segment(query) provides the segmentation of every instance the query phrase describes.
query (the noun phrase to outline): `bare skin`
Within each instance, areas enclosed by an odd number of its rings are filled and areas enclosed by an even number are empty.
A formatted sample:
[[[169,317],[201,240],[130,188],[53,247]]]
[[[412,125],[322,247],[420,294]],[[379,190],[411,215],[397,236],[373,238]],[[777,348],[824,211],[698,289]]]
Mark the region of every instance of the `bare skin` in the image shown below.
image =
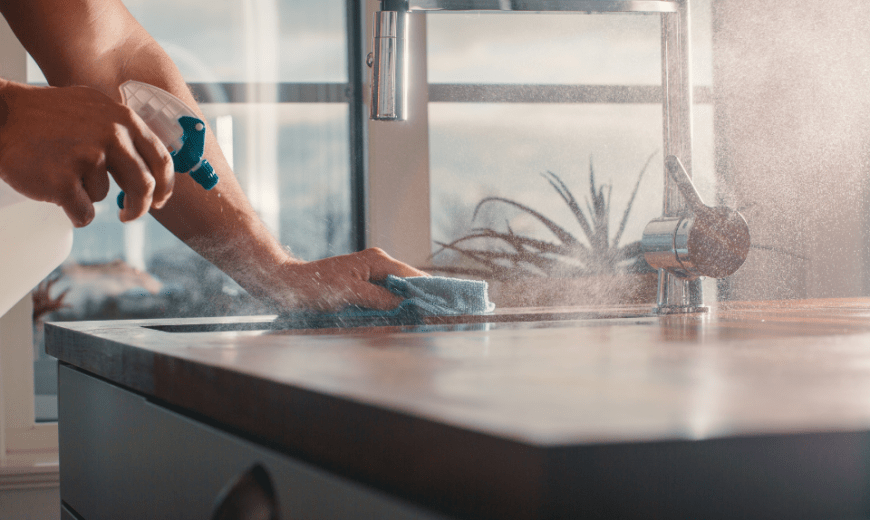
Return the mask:
[[[204,153],[221,180],[212,191],[204,191],[188,175],[174,175],[168,153],[137,115],[122,105],[119,86],[129,78],[151,84],[173,93],[192,107],[197,106],[179,71],[162,49],[134,19],[119,0],[6,0],[0,4],[0,10],[25,48],[31,53],[53,88],[32,87],[4,81],[0,85],[0,129],[0,178],[30,197],[61,205],[76,226],[84,226],[94,218],[93,202],[104,199],[109,189],[108,171],[127,195],[121,221],[133,220],[148,211],[170,231],[241,284],[250,293],[283,308],[339,309],[350,304],[388,310],[401,303],[401,298],[369,282],[392,274],[405,277],[427,275],[377,249],[310,262],[295,259],[267,230],[250,205],[209,129]]]
[[[84,87],[55,88],[38,88],[4,81],[0,90],[0,118],[3,130],[0,134],[0,177],[16,190],[33,199],[61,205],[77,228],[86,225],[94,218],[93,202],[103,200],[109,191],[108,170],[122,188],[131,194],[130,203],[120,214],[121,221],[128,221],[141,217],[152,207],[156,209],[164,207],[172,192],[174,176],[171,157],[156,137],[133,112],[96,90]]]

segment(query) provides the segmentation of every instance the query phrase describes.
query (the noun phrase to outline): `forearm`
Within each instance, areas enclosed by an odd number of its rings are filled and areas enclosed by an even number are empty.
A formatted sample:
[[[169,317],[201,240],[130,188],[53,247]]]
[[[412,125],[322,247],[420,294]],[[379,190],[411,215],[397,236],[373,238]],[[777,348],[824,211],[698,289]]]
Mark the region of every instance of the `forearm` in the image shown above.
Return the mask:
[[[207,133],[204,157],[212,164],[220,180],[213,189],[206,191],[188,175],[177,175],[173,196],[164,208],[151,211],[152,215],[169,230],[208,260],[216,265],[254,294],[262,294],[269,279],[268,273],[263,272],[283,263],[295,261],[268,230],[251,206],[220,149],[212,130],[207,126]],[[177,70],[156,43],[152,42],[138,48],[118,79],[117,83],[132,79],[159,86],[180,98],[197,111],[201,119],[205,119]]]
[[[263,271],[294,260],[266,228],[248,201],[223,154],[211,129],[207,126],[207,133],[204,157],[212,164],[220,180],[213,189],[206,191],[187,175],[177,175],[173,195],[164,208],[151,211],[152,215],[170,231],[253,293],[261,295],[264,291],[263,284],[268,283],[269,275]],[[146,42],[130,50],[129,57],[117,78],[106,87],[116,93],[120,84],[127,80],[132,79],[158,86],[177,96],[197,111],[201,119],[205,120],[180,73],[158,45],[149,36]]]

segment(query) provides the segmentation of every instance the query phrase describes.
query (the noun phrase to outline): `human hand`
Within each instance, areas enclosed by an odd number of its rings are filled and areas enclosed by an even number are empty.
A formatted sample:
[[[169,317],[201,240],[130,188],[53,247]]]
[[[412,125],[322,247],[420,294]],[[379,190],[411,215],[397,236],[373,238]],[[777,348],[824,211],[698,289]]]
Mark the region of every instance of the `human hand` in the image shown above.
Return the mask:
[[[85,87],[36,87],[4,81],[0,86],[0,177],[17,191],[33,199],[60,205],[77,228],[91,223],[95,213],[93,203],[104,199],[109,191],[109,172],[126,194],[124,208],[118,216],[125,222],[139,218],[151,208],[160,209],[171,196],[174,183],[174,168],[168,150],[132,110],[96,90]]]
[[[392,258],[380,248],[371,248],[360,252],[309,262],[289,262],[281,266],[277,272],[278,282],[267,289],[261,297],[271,301],[281,309],[308,309],[324,311],[337,311],[349,305],[356,305],[379,310],[393,309],[401,303],[402,298],[381,287],[369,282],[384,279],[390,274],[401,277],[428,276],[428,274]]]

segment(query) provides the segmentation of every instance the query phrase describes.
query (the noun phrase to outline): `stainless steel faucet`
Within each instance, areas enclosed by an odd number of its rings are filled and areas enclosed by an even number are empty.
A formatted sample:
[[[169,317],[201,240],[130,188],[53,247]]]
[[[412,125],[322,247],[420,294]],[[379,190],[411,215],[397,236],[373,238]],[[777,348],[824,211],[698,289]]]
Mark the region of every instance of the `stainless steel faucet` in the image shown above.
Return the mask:
[[[650,222],[644,232],[643,243],[646,261],[658,270],[659,276],[656,312],[662,314],[706,312],[700,278],[729,276],[741,266],[748,253],[750,238],[745,220],[738,212],[722,207],[714,208],[704,205],[691,182],[692,160],[692,98],[689,8],[689,0],[381,0],[381,10],[375,14],[373,49],[367,60],[372,69],[372,89],[371,118],[375,120],[406,120],[408,13],[418,11],[495,11],[605,13],[643,13],[660,15],[662,20],[663,143],[665,160],[663,216]]]
[[[375,14],[373,30],[373,50],[369,55],[368,63],[372,70],[372,89],[371,120],[396,120],[403,121],[407,119],[406,91],[407,87],[407,44],[408,10],[390,10],[383,6],[382,10]]]
[[[665,163],[666,172],[677,186],[686,204],[685,211],[676,216],[664,216],[650,222],[643,232],[642,243],[647,263],[658,269],[665,270],[683,280],[693,280],[701,277],[722,278],[732,275],[744,263],[751,245],[749,227],[743,216],[735,210],[725,206],[711,207],[704,204],[680,160],[675,156],[667,156]]]

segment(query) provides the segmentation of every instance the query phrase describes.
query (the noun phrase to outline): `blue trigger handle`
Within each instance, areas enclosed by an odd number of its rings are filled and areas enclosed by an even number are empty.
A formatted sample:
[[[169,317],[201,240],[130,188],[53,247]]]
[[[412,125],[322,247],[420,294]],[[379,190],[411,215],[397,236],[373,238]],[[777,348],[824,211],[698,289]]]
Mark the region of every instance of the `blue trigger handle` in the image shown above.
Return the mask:
[[[219,179],[210,163],[202,158],[204,151],[205,137],[206,133],[204,123],[199,119],[188,116],[181,116],[178,121],[184,131],[181,139],[183,144],[181,148],[171,153],[175,172],[188,172],[194,180],[206,190],[210,190],[217,184]],[[117,197],[117,204],[120,209],[124,209],[124,194],[122,190]]]

